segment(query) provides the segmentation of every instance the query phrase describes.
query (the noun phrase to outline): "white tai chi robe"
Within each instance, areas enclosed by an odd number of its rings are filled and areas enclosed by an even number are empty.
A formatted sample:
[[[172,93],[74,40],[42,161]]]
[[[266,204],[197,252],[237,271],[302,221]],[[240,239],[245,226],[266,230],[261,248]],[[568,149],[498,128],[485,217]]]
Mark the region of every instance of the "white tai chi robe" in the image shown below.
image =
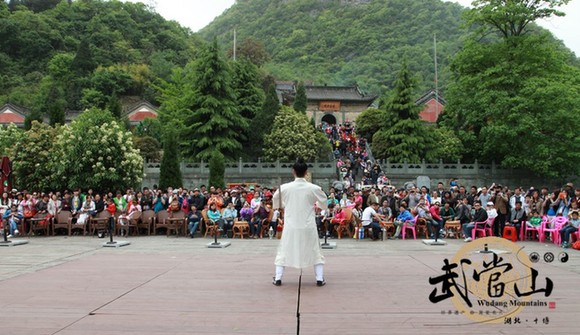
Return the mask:
[[[282,193],[282,201],[281,206],[285,208],[284,217],[284,225],[282,237],[279,245],[275,261],[275,265],[280,266],[287,266],[297,268],[303,268],[319,264],[324,264],[324,258],[321,251],[318,233],[315,218],[315,211],[314,207],[315,203],[322,209],[327,209],[327,197],[320,187],[309,182],[302,178],[296,178],[295,181],[281,185],[280,189],[276,191],[273,197],[273,207],[280,207],[280,190]]]

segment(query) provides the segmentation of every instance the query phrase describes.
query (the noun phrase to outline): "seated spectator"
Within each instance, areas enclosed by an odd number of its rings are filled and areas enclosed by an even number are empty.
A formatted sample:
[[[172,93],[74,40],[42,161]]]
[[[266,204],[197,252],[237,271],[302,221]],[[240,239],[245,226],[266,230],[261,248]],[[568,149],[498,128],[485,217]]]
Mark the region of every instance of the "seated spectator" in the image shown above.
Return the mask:
[[[468,203],[468,201],[467,197],[463,197],[458,203],[458,205],[456,209],[456,215],[458,220],[463,224],[469,223],[471,220],[471,207]]]
[[[515,208],[512,208],[510,213],[509,220],[506,224],[506,226],[513,226],[516,228],[517,236],[520,236],[522,226],[521,225],[522,222],[526,220],[526,216],[525,211],[522,207],[522,203],[518,200],[515,204]]]
[[[526,221],[526,225],[530,228],[538,229],[541,225],[542,221],[542,218],[539,213],[536,209],[533,209],[531,215],[531,217]]]
[[[388,200],[384,200],[382,203],[382,206],[379,208],[378,213],[384,217],[386,221],[390,221],[392,219],[393,215],[392,210],[389,205],[389,201]]]
[[[119,224],[123,225],[124,226],[128,224],[130,220],[132,220],[138,213],[142,212],[142,209],[137,199],[133,197],[131,205],[128,208],[127,213],[119,216],[118,219]],[[121,229],[121,236],[125,236],[128,232],[129,231],[125,231],[125,229]]]
[[[464,242],[468,242],[472,241],[472,230],[474,229],[476,221],[477,222],[483,222],[487,220],[487,214],[486,210],[483,209],[480,202],[475,200],[474,204],[475,212],[473,216],[473,221],[469,223],[463,224],[463,233],[465,237]]]
[[[361,223],[362,229],[372,228],[373,233],[372,238],[373,241],[377,241],[380,237],[380,235],[382,228],[380,222],[383,217],[377,211],[380,205],[376,202],[372,202],[369,207],[365,208],[362,215]]]
[[[201,214],[198,210],[195,204],[192,203],[190,207],[190,211],[187,215],[188,228],[189,234],[191,238],[194,238],[194,235],[197,230],[198,227],[201,219]]]
[[[439,201],[435,201],[433,205],[429,208],[429,212],[431,219],[431,225],[436,222],[436,225],[439,229],[438,236],[443,236],[444,234],[444,223],[442,218],[440,214],[441,209],[440,208],[440,203]],[[429,232],[430,230],[430,235],[433,240],[435,232],[435,230],[434,232],[433,227],[428,226]]]
[[[223,231],[224,221],[221,212],[217,209],[217,205],[215,202],[210,204],[209,207],[207,214],[210,221],[218,225],[218,231],[221,232]]]
[[[562,238],[562,247],[567,249],[570,245],[570,235],[578,231],[580,224],[579,212],[577,211],[572,211],[570,214],[571,218],[565,226],[560,230],[560,234]]]
[[[223,235],[227,237],[227,232],[233,228],[234,221],[238,218],[238,213],[234,206],[233,202],[229,202],[226,207],[223,211],[224,227],[224,231]]]
[[[91,195],[87,195],[85,200],[83,203],[79,212],[79,216],[77,222],[77,224],[85,224],[90,216],[91,213],[95,211],[95,204],[93,200]]]
[[[6,223],[4,230],[8,224],[10,234],[7,237],[10,238],[19,234],[19,232],[17,228],[17,224],[21,223],[24,218],[22,212],[18,210],[16,204],[12,204],[10,208],[6,210],[2,218]]]
[[[268,212],[263,201],[260,201],[260,204],[257,210],[254,210],[252,220],[251,218],[250,225],[250,235],[255,239],[259,238],[261,234],[262,224],[263,220],[268,218]]]
[[[105,210],[105,201],[101,198],[100,194],[97,194],[94,196],[95,210],[89,214],[91,214],[91,216],[95,216],[99,213]]]
[[[49,214],[53,217],[56,217],[57,215],[61,210],[61,200],[59,200],[56,194],[52,194],[50,199],[48,203],[47,210]]]
[[[454,219],[455,215],[455,211],[454,210],[451,206],[451,202],[444,202],[444,206],[440,209],[440,216],[442,220],[442,226],[444,227],[446,222]]]
[[[390,239],[395,239],[400,237],[401,230],[405,222],[410,221],[406,224],[412,225],[415,224],[411,221],[414,219],[412,215],[405,205],[400,205],[399,210],[399,214],[395,220],[393,224],[397,227],[395,233]]]

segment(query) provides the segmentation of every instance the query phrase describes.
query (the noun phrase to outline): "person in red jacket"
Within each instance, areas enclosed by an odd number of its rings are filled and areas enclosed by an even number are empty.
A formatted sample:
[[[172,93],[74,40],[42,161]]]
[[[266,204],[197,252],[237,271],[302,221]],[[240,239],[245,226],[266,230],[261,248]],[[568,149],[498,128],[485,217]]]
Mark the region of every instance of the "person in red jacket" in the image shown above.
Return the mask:
[[[429,209],[429,212],[433,220],[438,223],[439,228],[439,236],[443,236],[444,234],[444,223],[442,218],[440,214],[440,204],[437,200]],[[431,229],[431,235],[434,235],[435,232]]]

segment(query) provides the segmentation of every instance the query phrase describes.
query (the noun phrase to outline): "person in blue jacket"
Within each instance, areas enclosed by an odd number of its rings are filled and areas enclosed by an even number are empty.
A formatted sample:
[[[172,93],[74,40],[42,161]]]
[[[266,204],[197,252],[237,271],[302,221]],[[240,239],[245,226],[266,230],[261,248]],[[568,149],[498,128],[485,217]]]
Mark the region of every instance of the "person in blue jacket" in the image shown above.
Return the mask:
[[[11,209],[7,209],[3,216],[3,220],[8,224],[10,231],[10,235],[9,233],[8,238],[15,236],[19,234],[19,232],[17,229],[17,224],[23,221],[23,216],[22,212],[17,210],[17,208],[16,204],[12,204],[10,208]]]
[[[400,210],[399,214],[395,220],[394,225],[397,227],[394,236],[393,236],[388,239],[393,239],[400,238],[401,228],[402,230],[403,224],[407,221],[412,221],[406,224],[412,225],[414,224],[413,219],[414,219],[412,215],[409,210],[408,210],[404,204],[400,205]]]

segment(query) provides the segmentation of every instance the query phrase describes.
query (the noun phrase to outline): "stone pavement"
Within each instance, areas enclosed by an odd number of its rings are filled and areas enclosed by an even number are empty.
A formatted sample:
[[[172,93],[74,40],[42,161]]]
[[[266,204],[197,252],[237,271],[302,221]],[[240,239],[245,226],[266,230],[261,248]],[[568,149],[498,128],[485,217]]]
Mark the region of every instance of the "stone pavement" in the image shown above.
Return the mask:
[[[271,284],[277,240],[230,240],[233,245],[225,249],[209,249],[205,246],[211,239],[168,238],[160,236],[126,238],[133,244],[122,248],[101,248],[102,239],[78,236],[32,237],[28,245],[0,248],[0,335],[35,335],[200,334],[295,334],[297,326],[296,310],[299,270],[287,269],[281,288]],[[449,239],[449,246],[425,246],[418,240],[379,241],[340,239],[336,250],[324,250],[327,261],[325,272],[328,285],[316,288],[312,269],[305,269],[302,278],[300,334],[571,334],[577,332],[580,315],[580,256],[580,251],[568,250],[571,259],[566,263],[541,261],[533,265],[539,272],[537,287],[545,287],[545,278],[549,277],[555,284],[551,296],[536,295],[532,298],[555,303],[555,308],[526,307],[518,316],[518,324],[504,324],[504,318],[497,324],[475,322],[460,314],[449,298],[436,304],[429,301],[429,295],[437,285],[429,285],[428,278],[442,275],[443,260],[452,258],[465,243]],[[542,255],[549,251],[557,254],[563,250],[553,245],[534,242],[519,242],[528,253],[535,251]]]

